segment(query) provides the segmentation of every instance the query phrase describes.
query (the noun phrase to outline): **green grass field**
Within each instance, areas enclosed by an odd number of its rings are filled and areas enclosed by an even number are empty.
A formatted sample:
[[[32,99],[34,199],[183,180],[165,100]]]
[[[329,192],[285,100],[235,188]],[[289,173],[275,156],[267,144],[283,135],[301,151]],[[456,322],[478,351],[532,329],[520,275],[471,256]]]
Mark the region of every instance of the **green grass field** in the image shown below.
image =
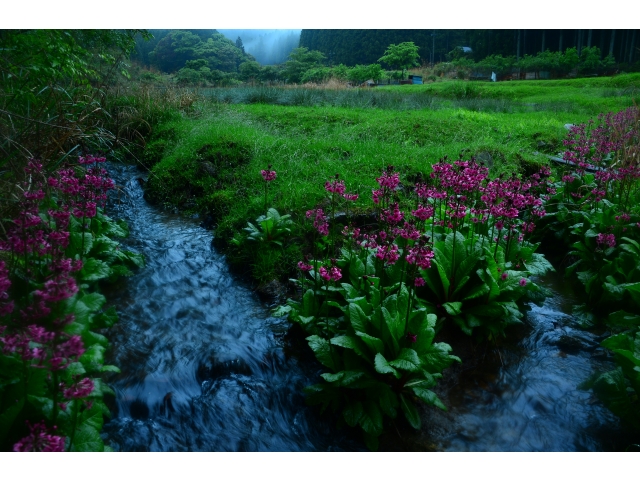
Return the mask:
[[[386,166],[393,165],[408,185],[420,174],[430,174],[430,165],[445,156],[454,159],[460,154],[475,155],[489,164],[493,175],[504,173],[527,173],[548,162],[544,154],[559,154],[567,131],[564,125],[585,122],[601,113],[621,110],[632,105],[640,86],[640,74],[612,78],[484,83],[453,81],[422,85],[327,91],[319,90],[259,88],[218,89],[199,98],[189,113],[160,124],[149,139],[145,156],[147,164],[153,165],[149,185],[150,197],[166,205],[177,206],[186,212],[212,216],[217,227],[216,235],[222,244],[234,237],[240,239],[247,222],[264,213],[264,183],[259,171],[271,164],[279,176],[269,187],[269,204],[283,214],[288,212],[301,227],[305,211],[322,203],[324,199],[324,182],[338,173],[345,182],[348,190],[364,197],[355,204],[368,205],[375,179]],[[260,281],[287,274],[300,250],[292,245],[290,251],[269,261],[279,268],[261,268]],[[232,248],[229,260],[250,261],[256,267],[257,250]]]

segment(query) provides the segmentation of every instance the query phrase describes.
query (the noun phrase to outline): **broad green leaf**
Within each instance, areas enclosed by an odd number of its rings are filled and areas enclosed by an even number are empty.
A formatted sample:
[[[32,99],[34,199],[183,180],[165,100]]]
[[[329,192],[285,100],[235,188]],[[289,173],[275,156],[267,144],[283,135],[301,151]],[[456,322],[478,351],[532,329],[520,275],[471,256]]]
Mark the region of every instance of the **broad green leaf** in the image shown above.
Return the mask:
[[[601,374],[594,383],[593,390],[608,408],[615,414],[622,418],[626,417],[629,413],[631,408],[631,404],[626,385],[624,375],[621,368]]]
[[[102,452],[104,449],[104,444],[100,436],[99,430],[87,424],[83,424],[77,428],[71,448],[71,451],[78,452]]]
[[[344,371],[339,371],[341,372],[333,373],[325,373],[321,374],[321,377],[326,381],[330,383],[338,382],[343,378],[345,373]]]
[[[87,369],[90,365],[94,367],[87,370],[91,372],[101,368],[104,361],[104,355],[105,347],[99,344],[95,344],[86,349],[85,353],[78,359]]]
[[[399,342],[404,332],[404,318],[399,318],[398,314],[393,315],[384,307],[380,310],[382,311],[383,317],[391,335],[392,335],[396,342]]]
[[[443,301],[445,297],[445,293],[443,290],[443,288],[437,268],[432,268],[427,269],[420,272],[420,273],[426,284],[434,295],[436,296],[439,302]]]
[[[92,282],[103,279],[109,277],[110,273],[110,269],[109,265],[102,261],[94,258],[88,258],[83,261],[83,266],[80,272],[80,277],[83,281]]]
[[[429,346],[424,353],[422,351],[419,355],[424,369],[431,373],[439,373],[450,365],[454,361],[460,362],[460,358],[449,354],[451,348],[448,344],[440,342],[441,343],[435,343]]]
[[[407,318],[407,314],[409,307],[409,292],[404,284],[402,284],[399,291],[397,295],[397,303],[396,301],[398,318],[403,320]]]
[[[397,409],[399,405],[397,395],[388,384],[379,383],[376,387],[367,391],[367,395],[371,398],[377,398],[379,403],[380,408],[383,414],[388,416],[391,418],[396,418],[397,414]]]
[[[111,365],[104,365],[100,370],[100,372],[106,372],[121,373],[121,371],[117,366]]]
[[[106,298],[102,295],[95,292],[93,293],[83,295],[80,299],[85,305],[87,308],[93,312],[99,311],[106,302]]]
[[[350,303],[348,308],[349,314],[349,318],[352,326],[356,332],[361,333],[366,333],[369,320],[364,312],[360,306],[354,303]]]
[[[353,350],[357,354],[362,357],[368,359],[361,345],[358,341],[358,339],[345,335],[333,337],[330,341],[330,343],[344,348]]]
[[[430,390],[423,388],[417,387],[411,388],[416,395],[416,396],[429,405],[435,406],[441,409],[447,411],[446,407],[434,392]]]
[[[346,370],[348,371],[344,371],[344,377],[339,381],[340,386],[344,387],[348,387],[359,380],[363,379],[365,377],[365,373],[362,371]]]
[[[82,363],[80,362],[74,362],[69,364],[66,370],[69,375],[74,376],[85,375],[86,371]]]
[[[441,264],[441,262],[436,261],[435,264],[440,277],[440,280],[444,294],[444,298],[447,298],[449,291],[450,286],[450,282],[449,278],[445,269]]]
[[[415,350],[407,348],[403,348],[397,358],[387,363],[393,367],[411,372],[419,371],[421,362]]]
[[[604,340],[601,344],[604,347],[614,351],[619,350],[623,350],[634,351],[634,345],[633,340],[631,336],[625,333],[622,333],[617,335],[613,335]]]
[[[318,314],[318,309],[317,300],[314,293],[313,289],[308,289],[305,293],[302,300],[302,308],[300,314],[306,316],[312,316]]]
[[[364,343],[369,347],[372,353],[384,353],[384,344],[379,338],[360,332],[356,332],[356,335],[361,338]]]
[[[468,275],[467,275],[455,283],[456,288],[455,289],[451,296],[452,299],[455,299],[462,288],[466,285],[470,278]]]
[[[460,315],[462,306],[462,302],[448,302],[441,305],[444,307],[448,314],[453,316]]]
[[[400,394],[400,405],[405,417],[411,426],[415,429],[421,429],[421,422],[420,417],[418,411],[415,406],[410,400],[406,398],[404,394]]]
[[[341,283],[342,288],[344,289],[343,295],[345,299],[345,300],[354,299],[358,297],[359,295],[357,289],[354,288],[351,284],[347,283]]]
[[[69,239],[69,246],[67,249],[67,255],[72,258],[77,254],[82,255],[86,255],[91,249],[93,245],[93,235],[88,232],[76,232],[70,232]]]
[[[343,411],[343,416],[347,424],[351,427],[355,427],[360,420],[363,414],[363,406],[361,401],[357,401],[355,402],[348,402]]]
[[[363,413],[359,420],[359,423],[363,430],[369,435],[378,436],[382,433],[383,427],[383,419],[379,408],[374,401],[369,399],[364,403]]]
[[[374,360],[375,369],[378,373],[385,374],[393,374],[396,378],[400,378],[401,374],[394,368],[390,365],[381,353],[377,353]]]
[[[466,250],[463,250],[460,254],[461,258],[464,254],[464,259],[460,263],[458,268],[456,272],[456,278],[463,278],[469,275],[473,271],[477,269],[476,265],[482,256],[482,253],[479,251],[475,251],[470,254],[466,255]],[[456,256],[460,253],[456,252]]]
[[[114,306],[113,306],[99,314],[94,317],[94,328],[104,328],[113,326],[118,320],[117,312]]]
[[[353,257],[350,263],[349,270],[349,274],[352,285],[357,285],[360,280],[365,273],[365,266],[361,259],[357,257]]]
[[[463,301],[467,301],[484,296],[490,293],[490,288],[486,283],[481,283],[470,290],[467,294],[463,299]]]
[[[526,270],[533,275],[542,276],[549,272],[553,272],[555,270],[549,261],[542,255],[537,253],[533,253],[531,259],[525,264]]]
[[[331,348],[328,341],[316,335],[311,336],[306,338],[310,347],[314,352],[319,362],[332,370],[337,370],[337,368],[331,352]]]

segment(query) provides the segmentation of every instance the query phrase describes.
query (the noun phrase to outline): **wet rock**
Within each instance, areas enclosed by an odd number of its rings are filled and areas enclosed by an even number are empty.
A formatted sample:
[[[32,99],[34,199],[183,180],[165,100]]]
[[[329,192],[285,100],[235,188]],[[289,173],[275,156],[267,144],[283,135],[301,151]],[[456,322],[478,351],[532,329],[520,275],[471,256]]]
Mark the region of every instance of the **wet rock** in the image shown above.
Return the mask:
[[[282,283],[275,279],[270,282],[264,285],[260,285],[256,290],[261,299],[266,302],[271,304],[280,303],[284,298],[287,292],[286,287]]]
[[[205,216],[203,220],[200,224],[201,227],[207,230],[211,230],[214,228],[215,224],[215,220],[214,216],[209,213]]]
[[[590,352],[596,349],[599,345],[593,339],[585,335],[581,335],[577,332],[573,332],[571,335],[567,334],[562,335],[553,343],[562,351],[569,354],[577,354],[584,351]]]
[[[251,370],[248,364],[244,360],[237,358],[223,361],[219,361],[213,357],[206,362],[199,365],[196,373],[196,377],[199,383],[203,383],[205,381],[229,376],[233,374],[251,375]]]

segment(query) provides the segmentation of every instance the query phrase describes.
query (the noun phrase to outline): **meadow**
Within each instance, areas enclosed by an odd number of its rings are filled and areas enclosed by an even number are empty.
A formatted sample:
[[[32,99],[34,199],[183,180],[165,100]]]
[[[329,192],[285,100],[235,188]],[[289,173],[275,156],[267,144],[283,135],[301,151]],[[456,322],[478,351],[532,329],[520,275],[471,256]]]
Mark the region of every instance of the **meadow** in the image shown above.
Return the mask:
[[[390,164],[408,184],[430,173],[432,164],[445,157],[472,156],[489,167],[492,175],[531,173],[550,162],[546,155],[562,156],[562,142],[568,133],[567,125],[583,123],[603,112],[620,111],[632,105],[640,85],[638,73],[615,77],[548,81],[497,82],[443,81],[422,85],[389,86],[372,88],[256,87],[208,89],[189,93],[195,100],[179,114],[168,115],[152,130],[140,160],[150,171],[147,193],[150,199],[189,214],[198,214],[216,229],[216,241],[228,252],[230,263],[251,267],[255,280],[262,283],[292,275],[300,252],[300,242],[290,242],[277,251],[246,248],[244,227],[271,207],[292,215],[295,226],[292,239],[304,233],[304,212],[322,203],[325,192],[317,186],[338,174],[352,192],[367,196],[375,185],[371,180]],[[277,172],[277,179],[270,183],[266,207],[261,171],[269,166]],[[133,91],[128,101],[135,105],[137,95]],[[355,203],[355,211],[364,208]]]

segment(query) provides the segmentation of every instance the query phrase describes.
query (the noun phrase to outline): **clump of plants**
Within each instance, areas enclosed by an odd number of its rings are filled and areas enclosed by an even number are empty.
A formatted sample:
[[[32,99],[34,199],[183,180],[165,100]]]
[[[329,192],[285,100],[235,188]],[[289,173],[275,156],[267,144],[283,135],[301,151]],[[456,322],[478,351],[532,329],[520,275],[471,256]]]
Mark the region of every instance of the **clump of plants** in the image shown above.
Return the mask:
[[[567,275],[575,276],[584,287],[587,296],[586,303],[574,306],[574,313],[583,327],[591,327],[604,324],[613,334],[601,343],[613,353],[618,369],[597,375],[589,384],[605,405],[631,425],[640,428],[640,404],[637,397],[640,392],[640,350],[638,346],[638,329],[640,325],[640,271],[638,267],[640,258],[640,184],[640,109],[633,107],[620,112],[600,115],[597,120],[575,126],[570,131],[564,143],[566,150],[563,157],[572,167],[557,184],[557,194],[547,201],[546,207],[550,212],[544,225],[573,249],[568,254],[575,260],[567,269]]]
[[[636,268],[638,257],[637,243],[640,239],[640,213],[638,209],[640,168],[640,113],[636,106],[615,114],[611,113],[600,115],[597,120],[572,127],[565,141],[564,159],[571,167],[556,185],[557,193],[546,201],[545,207],[549,213],[544,221],[544,231],[551,230],[560,241],[572,249],[568,255],[575,260],[567,269],[568,275],[574,275],[583,285],[588,296],[586,304],[574,306],[574,312],[585,326],[593,326],[598,316],[619,307],[636,311],[640,306],[629,291],[640,281],[640,274]]]
[[[401,184],[398,174],[390,166],[376,180],[378,188],[371,190],[376,223],[366,226],[347,225],[338,232],[336,213],[349,211],[348,204],[359,200],[357,195],[346,193],[346,186],[339,176],[325,183],[327,208],[314,208],[306,213],[315,233],[311,251],[297,264],[302,275],[294,282],[303,292],[299,300],[290,299],[276,314],[289,314],[289,319],[309,334],[307,340],[317,359],[329,372],[322,374],[324,382],[307,388],[308,402],[339,413],[349,426],[360,426],[369,449],[377,449],[377,439],[384,429],[384,417],[395,419],[400,411],[412,427],[420,428],[420,418],[414,402],[418,399],[426,404],[445,408],[432,389],[446,367],[458,360],[447,343],[433,343],[436,333],[444,322],[454,322],[465,334],[491,340],[504,334],[508,326],[519,322],[522,316],[517,301],[541,296],[540,288],[528,277],[543,274],[552,268],[529,240],[537,219],[545,215],[541,198],[553,192],[546,180],[550,173],[547,168],[527,180],[508,178],[488,179],[488,169],[472,160],[449,163],[442,159],[428,179],[410,187]]]
[[[31,160],[26,169],[21,195],[16,204],[17,216],[5,224],[6,236],[0,244],[0,449],[17,451],[102,451],[106,449],[99,435],[104,417],[109,413],[102,396],[114,392],[101,381],[102,372],[118,372],[117,367],[104,364],[104,353],[109,341],[95,330],[112,325],[117,319],[114,308],[104,309],[105,297],[96,291],[97,282],[129,274],[129,268],[143,265],[142,256],[122,250],[113,238],[126,236],[126,225],[113,221],[102,212],[107,192],[115,186],[102,165],[104,158],[88,155],[78,159],[78,164],[65,166],[48,175],[39,161]]]

